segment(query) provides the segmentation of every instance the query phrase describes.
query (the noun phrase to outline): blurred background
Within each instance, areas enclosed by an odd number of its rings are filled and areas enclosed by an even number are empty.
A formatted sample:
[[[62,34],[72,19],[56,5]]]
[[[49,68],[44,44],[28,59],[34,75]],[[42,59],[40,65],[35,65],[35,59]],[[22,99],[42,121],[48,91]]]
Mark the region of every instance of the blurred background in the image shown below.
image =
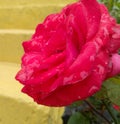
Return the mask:
[[[40,24],[48,14],[53,13],[60,11],[63,6],[74,1],[75,3],[75,0],[25,0],[11,0],[13,1],[7,0],[0,0],[0,124],[57,124],[55,123],[60,124],[62,123],[61,116],[63,113],[64,108],[51,108],[39,105],[33,102],[33,100],[21,92],[22,85],[17,82],[14,78],[18,70],[20,69],[21,57],[23,53],[23,49],[21,43],[26,40],[29,40],[35,29],[35,28],[39,22]]]

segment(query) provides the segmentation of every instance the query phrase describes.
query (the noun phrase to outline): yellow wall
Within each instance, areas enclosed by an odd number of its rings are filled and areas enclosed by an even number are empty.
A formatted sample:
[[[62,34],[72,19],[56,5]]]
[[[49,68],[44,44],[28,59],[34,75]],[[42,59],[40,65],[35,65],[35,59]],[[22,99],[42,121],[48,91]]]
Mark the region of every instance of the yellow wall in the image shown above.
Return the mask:
[[[23,49],[21,45],[22,41],[30,39],[30,38],[33,33],[35,28],[38,23],[42,22],[45,17],[46,16],[51,13],[55,13],[59,11],[62,7],[71,2],[75,2],[75,0],[11,0],[13,1],[7,0],[0,0],[0,124],[60,124],[62,123],[61,118],[61,116],[64,110],[63,108],[52,108],[44,106],[38,105],[34,103],[32,99],[26,95],[21,93],[20,91],[22,87],[22,85],[15,80],[14,77],[16,73],[20,68],[20,60],[23,53]]]

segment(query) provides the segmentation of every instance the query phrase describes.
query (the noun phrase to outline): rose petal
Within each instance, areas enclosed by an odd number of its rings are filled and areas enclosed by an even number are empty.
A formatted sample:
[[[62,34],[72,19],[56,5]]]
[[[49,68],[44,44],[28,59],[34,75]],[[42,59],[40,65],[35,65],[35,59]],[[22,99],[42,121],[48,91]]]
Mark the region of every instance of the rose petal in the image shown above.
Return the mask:
[[[29,87],[25,86],[22,91],[33,97],[36,102],[40,104],[51,106],[63,106],[68,105],[77,100],[81,100],[85,99],[85,98],[90,96],[99,90],[102,82],[102,79],[101,79],[99,74],[97,73],[92,73],[92,75],[87,78],[82,82],[78,82],[77,84],[68,85],[61,87],[60,87],[54,91],[49,93],[40,93],[42,92],[36,93],[33,95],[31,91],[29,91]]]
[[[100,7],[99,3],[95,0],[81,0],[81,1],[84,5],[86,8],[87,14],[87,18],[88,22],[87,20],[88,25],[88,29],[87,40],[89,40],[93,37],[94,37],[97,32],[98,32],[101,16]]]

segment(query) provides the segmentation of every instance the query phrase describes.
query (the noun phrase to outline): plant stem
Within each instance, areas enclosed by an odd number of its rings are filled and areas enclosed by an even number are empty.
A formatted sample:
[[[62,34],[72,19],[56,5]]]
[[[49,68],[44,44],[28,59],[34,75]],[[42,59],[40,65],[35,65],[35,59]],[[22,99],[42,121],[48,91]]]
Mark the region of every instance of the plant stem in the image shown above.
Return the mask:
[[[109,106],[105,101],[106,100],[102,100],[102,101],[109,113],[115,123],[115,124],[119,124],[118,123],[114,115]]]
[[[100,116],[109,124],[111,124],[111,121],[110,121],[101,113],[97,110],[96,109],[89,101],[85,100],[83,101],[96,113]]]

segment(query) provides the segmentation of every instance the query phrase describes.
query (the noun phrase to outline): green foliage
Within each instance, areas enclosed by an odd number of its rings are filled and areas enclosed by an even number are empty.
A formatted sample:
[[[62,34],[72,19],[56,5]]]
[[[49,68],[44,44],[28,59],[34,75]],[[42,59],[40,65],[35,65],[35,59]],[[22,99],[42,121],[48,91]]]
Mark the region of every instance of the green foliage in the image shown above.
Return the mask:
[[[68,124],[90,124],[88,119],[80,113],[78,112],[77,112],[71,116],[68,122]]]
[[[79,106],[84,102],[80,100],[78,101],[77,101],[73,103],[70,105],[68,106],[72,108]]]
[[[118,23],[120,23],[120,0],[97,0],[105,4],[113,17],[115,17]]]
[[[93,96],[99,100],[104,99],[106,99],[108,97],[107,88],[103,85],[99,91]]]
[[[117,78],[112,78],[108,80],[104,83],[105,88],[106,87],[109,99],[113,102],[112,103],[119,105],[120,105],[120,78],[119,77]]]
[[[119,95],[120,89],[120,77],[118,76],[115,77],[110,79],[109,79],[103,83],[103,85],[100,90],[100,91],[86,100],[79,102],[81,101],[74,103],[72,108],[70,105],[70,109],[74,109],[74,111],[72,111],[72,114],[69,119],[67,124],[102,124],[120,124],[120,111],[115,110],[113,107],[114,104],[120,105],[120,93]]]

